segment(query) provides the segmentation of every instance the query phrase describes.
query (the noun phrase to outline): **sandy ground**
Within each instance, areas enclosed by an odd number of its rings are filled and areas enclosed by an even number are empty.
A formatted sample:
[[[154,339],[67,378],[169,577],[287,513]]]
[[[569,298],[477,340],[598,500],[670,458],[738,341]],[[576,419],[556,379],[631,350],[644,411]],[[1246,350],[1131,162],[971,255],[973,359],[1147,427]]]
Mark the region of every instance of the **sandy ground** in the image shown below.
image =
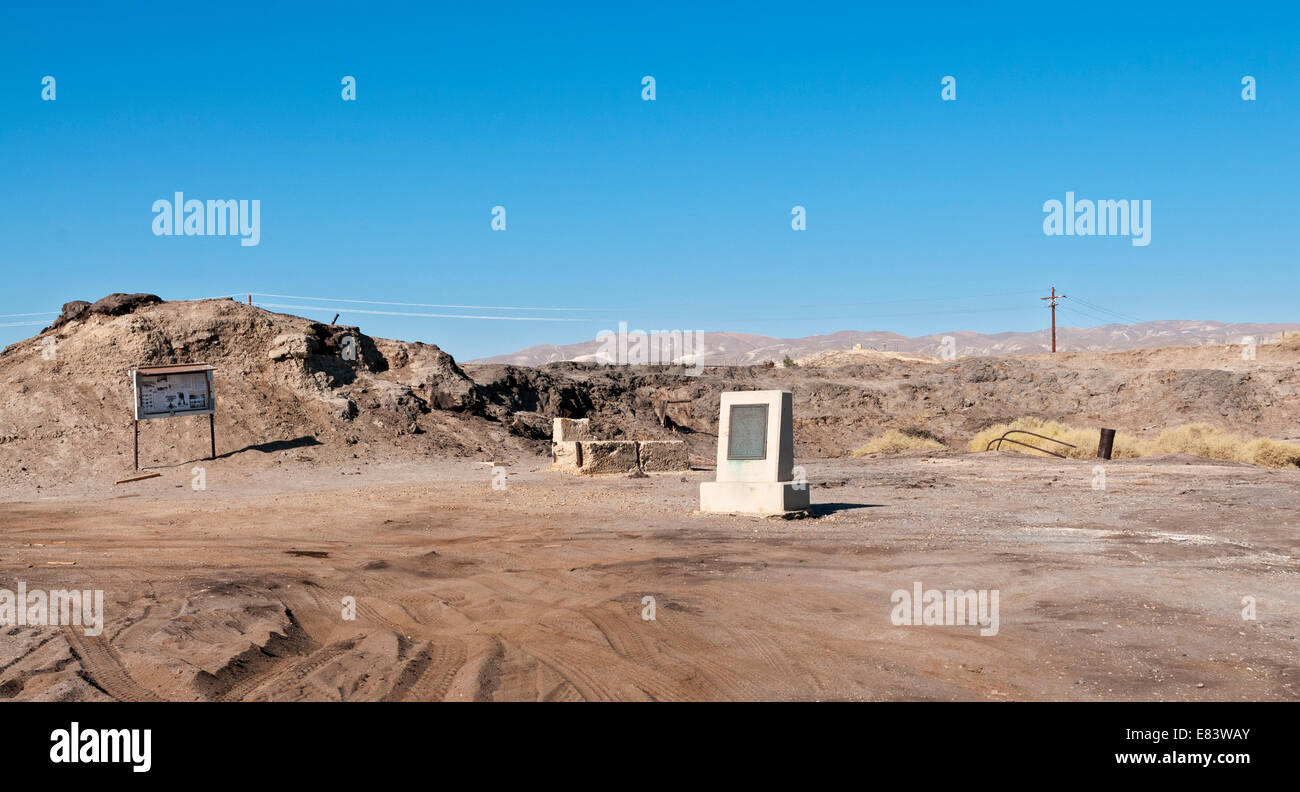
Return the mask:
[[[417,464],[312,466],[285,452],[283,464],[247,475],[234,457],[205,463],[206,490],[191,489],[193,463],[163,469],[161,478],[117,486],[98,480],[31,495],[0,492],[0,588],[105,590],[106,629],[96,638],[79,628],[9,627],[0,632],[0,697],[21,699],[324,700],[742,699],[965,700],[1069,699],[1216,700],[1300,699],[1300,473],[1176,457],[1107,463],[1105,490],[1094,489],[1093,462],[1038,459],[1003,453],[802,461],[813,484],[814,516],[797,521],[694,513],[705,470],[643,478],[585,478],[547,471],[542,457],[505,459],[506,488],[494,491],[492,464],[456,461]],[[894,626],[891,593],[919,582],[926,588],[998,590],[999,632],[983,637],[975,626]],[[1247,595],[1256,600],[1257,620],[1241,617]],[[344,597],[356,598],[356,619],[343,619]],[[646,596],[655,598],[655,619],[642,618]]]

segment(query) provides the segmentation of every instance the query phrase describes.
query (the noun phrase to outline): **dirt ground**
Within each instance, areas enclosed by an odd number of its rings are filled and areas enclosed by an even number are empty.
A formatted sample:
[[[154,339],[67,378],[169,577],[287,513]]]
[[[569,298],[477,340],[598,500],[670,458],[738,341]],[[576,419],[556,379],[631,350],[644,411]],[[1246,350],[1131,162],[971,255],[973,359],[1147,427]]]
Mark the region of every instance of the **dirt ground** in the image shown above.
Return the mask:
[[[107,627],[95,638],[78,628],[10,627],[0,634],[0,697],[13,699],[322,700],[746,699],[953,700],[1300,700],[1300,472],[1173,457],[1106,463],[1106,489],[1094,489],[1094,463],[1033,458],[1011,453],[943,453],[889,458],[801,460],[812,483],[813,517],[797,520],[697,514],[699,484],[713,472],[586,478],[548,471],[546,457],[519,454],[503,460],[505,489],[496,490],[489,460],[307,465],[289,448],[273,464],[249,473],[237,456],[165,467],[160,478],[114,486],[108,477],[41,490],[0,490],[0,588],[104,590]],[[983,637],[976,626],[894,626],[891,593],[919,582],[926,588],[998,590],[999,631]],[[206,490],[192,489],[195,464],[204,466]],[[1255,598],[1257,619],[1243,619],[1243,597]],[[356,598],[355,620],[344,619],[345,597]],[[654,620],[645,619],[644,597],[654,597]]]

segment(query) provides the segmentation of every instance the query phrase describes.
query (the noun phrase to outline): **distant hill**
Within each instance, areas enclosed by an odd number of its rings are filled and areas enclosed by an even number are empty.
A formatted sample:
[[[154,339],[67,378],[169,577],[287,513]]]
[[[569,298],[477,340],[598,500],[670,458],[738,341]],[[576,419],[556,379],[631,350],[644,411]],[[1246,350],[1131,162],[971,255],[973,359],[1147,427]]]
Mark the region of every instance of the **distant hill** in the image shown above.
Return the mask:
[[[831,334],[785,339],[759,335],[724,332],[704,332],[703,359],[704,364],[748,364],[804,358],[832,350],[849,350],[860,344],[862,348],[939,357],[944,336],[953,336],[958,356],[1024,355],[1051,351],[1050,330],[1037,331],[988,334],[960,331],[911,338],[887,331],[841,331]],[[1089,328],[1057,327],[1058,350],[1067,351],[1118,350],[1175,346],[1197,346],[1241,343],[1244,337],[1253,336],[1258,344],[1275,340],[1283,333],[1300,333],[1300,324],[1231,323],[1197,320],[1165,320],[1131,324],[1112,324]],[[531,366],[560,361],[609,362],[600,355],[603,342],[592,340],[561,346],[547,344],[466,362],[510,364]]]

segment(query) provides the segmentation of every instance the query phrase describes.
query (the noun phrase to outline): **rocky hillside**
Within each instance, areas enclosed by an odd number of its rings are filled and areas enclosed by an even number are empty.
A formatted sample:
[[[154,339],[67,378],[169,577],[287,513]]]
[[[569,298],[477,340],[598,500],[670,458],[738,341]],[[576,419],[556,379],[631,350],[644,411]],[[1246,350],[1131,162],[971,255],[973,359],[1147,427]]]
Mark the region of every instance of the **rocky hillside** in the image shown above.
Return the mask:
[[[697,377],[678,367],[617,367],[572,362],[530,367],[497,364],[459,365],[436,346],[370,337],[355,327],[327,325],[226,300],[164,302],[150,295],[112,295],[95,303],[71,302],[55,325],[0,352],[0,487],[116,477],[132,472],[132,391],[127,372],[136,366],[199,361],[215,365],[217,454],[239,459],[241,465],[365,463],[456,456],[484,461],[507,454],[546,455],[552,416],[589,417],[600,435],[612,438],[682,437],[700,462],[713,458],[719,393],[734,389],[789,389],[795,394],[796,453],[803,458],[843,455],[888,428],[919,428],[959,449],[982,427],[1024,415],[1138,433],[1200,420],[1254,435],[1300,440],[1300,345],[1262,344],[1255,360],[1243,360],[1238,347],[1226,346],[929,361],[893,355],[829,357],[819,367],[739,366],[709,368]],[[141,423],[141,466],[190,464],[208,455],[206,419],[183,417]],[[346,336],[356,338],[357,360],[344,359]]]
[[[360,458],[382,460],[419,454],[478,455],[487,458],[503,450],[532,447],[549,432],[545,420],[476,386],[447,354],[432,345],[371,338],[355,327],[330,326],[225,300],[163,302],[152,295],[113,295],[94,303],[70,302],[56,323],[36,337],[10,346],[0,355],[0,466],[6,479],[62,481],[77,475],[114,475],[131,471],[133,396],[128,371],[137,366],[201,361],[215,366],[217,454],[241,454],[255,465],[260,458],[284,454],[320,461]],[[208,456],[207,421],[202,415],[141,422],[141,465],[182,463]],[[343,358],[343,337],[356,337],[356,360]]]

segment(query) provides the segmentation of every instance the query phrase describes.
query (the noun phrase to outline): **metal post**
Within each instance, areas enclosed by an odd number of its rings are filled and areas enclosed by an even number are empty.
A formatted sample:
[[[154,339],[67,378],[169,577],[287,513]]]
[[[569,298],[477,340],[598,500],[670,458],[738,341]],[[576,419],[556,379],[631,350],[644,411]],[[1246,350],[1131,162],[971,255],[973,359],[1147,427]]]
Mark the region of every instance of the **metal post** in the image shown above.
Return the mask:
[[[138,456],[138,429],[139,423],[138,419],[133,419],[134,437],[133,447],[134,449],[134,469],[138,471],[139,469]]]
[[[209,413],[210,432],[211,452],[210,459],[215,460],[215,436],[214,413]]]
[[[1097,456],[1102,459],[1111,460],[1115,433],[1115,429],[1101,428]]]

